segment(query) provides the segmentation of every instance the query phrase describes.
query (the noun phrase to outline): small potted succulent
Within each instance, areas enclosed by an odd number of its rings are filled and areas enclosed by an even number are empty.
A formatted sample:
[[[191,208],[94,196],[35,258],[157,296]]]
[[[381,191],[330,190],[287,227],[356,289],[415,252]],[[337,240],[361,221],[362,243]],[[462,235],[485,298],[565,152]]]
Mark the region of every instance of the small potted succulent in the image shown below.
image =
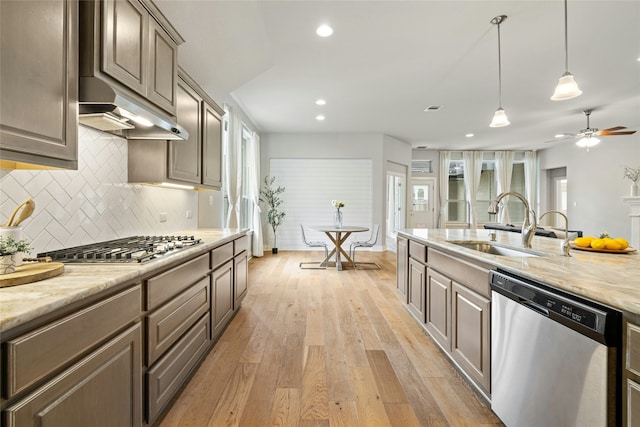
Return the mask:
[[[25,240],[16,241],[13,236],[10,235],[5,237],[0,236],[0,274],[9,274],[15,272],[16,265],[18,265],[20,260],[18,259],[22,253],[30,253],[31,249],[30,244]]]

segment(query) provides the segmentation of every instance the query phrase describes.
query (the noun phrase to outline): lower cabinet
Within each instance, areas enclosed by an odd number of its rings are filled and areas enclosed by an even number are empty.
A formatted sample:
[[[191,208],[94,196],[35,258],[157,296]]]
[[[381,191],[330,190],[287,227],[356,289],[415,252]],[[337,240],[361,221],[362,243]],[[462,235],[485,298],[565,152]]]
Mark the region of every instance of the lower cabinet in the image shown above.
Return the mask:
[[[490,300],[453,281],[451,289],[452,309],[451,356],[466,373],[486,392],[490,393]]]
[[[640,316],[634,315],[630,317],[625,314],[623,324],[623,362],[622,378],[623,382],[622,389],[622,425],[630,427],[635,427],[640,426]]]
[[[234,258],[234,307],[238,307],[248,291],[248,259],[247,252],[245,251],[235,257]]]
[[[407,286],[408,258],[408,239],[398,236],[397,241],[397,265],[396,290],[405,304],[408,302]]]
[[[51,426],[129,427],[141,425],[141,398],[142,394],[141,377],[141,323],[136,323],[117,336],[52,379],[39,388],[4,411],[4,425],[10,427]]]
[[[229,261],[213,271],[211,276],[212,296],[212,305],[211,309],[212,319],[212,328],[211,332],[213,338],[221,334],[233,314],[234,308],[233,273],[234,261]]]
[[[413,258],[409,258],[408,279],[408,308],[418,320],[424,323],[425,319],[425,301],[426,266]]]
[[[434,339],[447,351],[451,351],[451,323],[452,319],[451,312],[451,303],[452,281],[445,276],[429,268],[427,269],[426,290],[426,328]]]

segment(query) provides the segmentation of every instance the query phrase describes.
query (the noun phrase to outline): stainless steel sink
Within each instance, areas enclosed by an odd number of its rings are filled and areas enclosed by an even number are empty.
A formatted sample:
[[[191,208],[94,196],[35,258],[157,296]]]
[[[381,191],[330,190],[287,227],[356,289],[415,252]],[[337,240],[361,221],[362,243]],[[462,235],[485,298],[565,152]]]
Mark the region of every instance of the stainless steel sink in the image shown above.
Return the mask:
[[[517,257],[540,257],[547,256],[547,254],[529,249],[517,247],[508,246],[491,242],[483,241],[447,241],[450,243],[466,248],[493,255]]]

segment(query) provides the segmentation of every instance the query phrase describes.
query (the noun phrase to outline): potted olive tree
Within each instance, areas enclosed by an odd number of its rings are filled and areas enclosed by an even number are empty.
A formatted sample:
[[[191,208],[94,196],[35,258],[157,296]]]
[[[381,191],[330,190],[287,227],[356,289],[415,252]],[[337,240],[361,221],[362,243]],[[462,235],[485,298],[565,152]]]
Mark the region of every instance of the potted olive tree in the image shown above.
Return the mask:
[[[264,180],[264,186],[260,192],[260,201],[264,203],[268,206],[267,219],[272,228],[274,235],[274,240],[272,250],[273,255],[278,253],[276,232],[277,228],[282,222],[286,214],[278,208],[282,203],[280,196],[285,190],[285,188],[280,186],[276,188],[274,187],[275,177],[266,176]]]

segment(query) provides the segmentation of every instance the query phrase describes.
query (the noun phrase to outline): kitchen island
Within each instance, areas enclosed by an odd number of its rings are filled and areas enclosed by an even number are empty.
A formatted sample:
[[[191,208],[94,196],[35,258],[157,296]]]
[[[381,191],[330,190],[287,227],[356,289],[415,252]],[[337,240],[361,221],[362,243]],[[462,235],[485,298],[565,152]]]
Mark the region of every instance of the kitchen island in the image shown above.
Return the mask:
[[[7,426],[50,425],[152,425],[170,405],[172,399],[213,346],[239,308],[247,289],[248,230],[197,229],[180,231],[174,235],[194,235],[201,243],[146,263],[124,263],[66,264],[63,275],[33,283],[0,289],[0,332],[2,336],[2,424]]]
[[[448,229],[414,229],[398,231],[398,262],[397,291],[410,312],[481,395],[491,401],[491,327],[492,297],[489,283],[490,271],[498,269],[619,310],[623,316],[620,334],[622,338],[622,356],[618,362],[622,377],[622,385],[619,389],[622,399],[622,409],[618,419],[631,426],[640,421],[640,330],[637,326],[640,320],[640,255],[636,252],[618,254],[593,252],[571,249],[571,257],[563,256],[562,239],[534,236],[531,249],[522,249],[522,235],[514,233],[496,231],[495,242],[491,242],[489,230]],[[518,250],[510,253],[495,254],[476,249],[489,243]]]

